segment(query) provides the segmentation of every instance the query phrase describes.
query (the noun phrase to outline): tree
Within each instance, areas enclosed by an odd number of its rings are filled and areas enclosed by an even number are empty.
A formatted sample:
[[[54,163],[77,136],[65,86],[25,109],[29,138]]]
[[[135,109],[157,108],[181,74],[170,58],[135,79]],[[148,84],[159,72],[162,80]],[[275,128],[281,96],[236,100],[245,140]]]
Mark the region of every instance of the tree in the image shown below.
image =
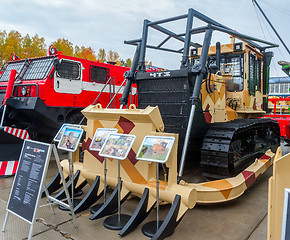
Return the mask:
[[[100,48],[97,56],[97,60],[101,62],[106,62],[106,53],[104,48]]]
[[[28,33],[23,39],[22,44],[22,52],[21,56],[18,57],[22,58],[26,58],[30,57],[31,49],[32,40],[31,39]]]
[[[79,46],[77,44],[74,49],[74,57],[82,58],[81,57],[81,50]]]
[[[131,67],[132,63],[131,59],[129,58],[127,59],[126,60],[126,65],[127,67]]]
[[[75,51],[74,56],[80,58],[86,59],[89,60],[96,61],[96,56],[94,50],[90,47],[86,47],[82,46],[81,49],[77,44],[75,47]]]
[[[39,37],[38,34],[32,37],[27,33],[23,38],[18,31],[12,30],[7,35],[6,31],[0,31],[0,64],[6,61],[9,61],[11,53],[13,52],[21,59],[36,57],[45,56],[46,54],[47,48],[44,37]],[[80,58],[96,61],[97,58],[101,62],[114,62],[120,66],[126,66],[130,67],[132,63],[130,58],[125,60],[120,58],[119,54],[115,51],[110,50],[107,55],[104,48],[100,48],[97,55],[92,47],[78,46],[73,47],[73,43],[68,40],[63,38],[60,38],[52,43],[58,51],[61,51],[64,55],[73,56]]]
[[[114,51],[110,50],[109,51],[107,57],[107,62],[116,62],[117,64],[118,60],[120,62],[121,60],[118,53]]]
[[[46,54],[46,48],[45,39],[42,37],[41,39],[37,34],[31,39],[29,35],[28,34],[23,38],[22,45],[22,52],[19,57],[22,59],[24,58],[28,58],[45,56]]]
[[[120,63],[122,64],[119,66],[126,66],[126,63],[124,59],[121,59]]]
[[[31,57],[36,57],[45,56],[46,54],[46,48],[45,39],[42,37],[40,38],[37,33],[33,38],[32,36],[31,53]]]
[[[82,58],[89,60],[96,61],[96,57],[95,52],[91,47],[86,47],[82,46],[81,48],[81,52]]]
[[[3,31],[0,31],[0,65],[2,64],[5,59],[4,56],[5,40],[7,35],[5,31],[1,32]]]
[[[63,39],[58,39],[54,42],[52,43],[56,48],[57,50],[62,52],[65,55],[72,56],[74,55],[73,42],[72,44],[69,40],[62,38]]]
[[[20,54],[22,51],[22,39],[23,39],[20,33],[17,31],[12,30],[9,33],[6,37],[4,47],[3,56],[4,60],[8,61],[10,57],[10,55],[13,51],[16,55],[20,56]]]

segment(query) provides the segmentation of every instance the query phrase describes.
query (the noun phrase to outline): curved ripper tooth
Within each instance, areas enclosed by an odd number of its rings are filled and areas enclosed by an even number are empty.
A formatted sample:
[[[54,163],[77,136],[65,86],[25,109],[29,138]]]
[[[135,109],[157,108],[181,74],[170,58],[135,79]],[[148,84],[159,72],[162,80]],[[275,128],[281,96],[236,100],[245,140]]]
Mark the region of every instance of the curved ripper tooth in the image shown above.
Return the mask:
[[[181,216],[177,222],[177,219],[181,202],[181,197],[180,195],[176,195],[174,199],[173,203],[165,219],[162,224],[159,228],[157,232],[155,234],[151,239],[152,240],[160,240],[165,238],[171,235],[172,234],[179,223],[181,221],[182,217]]]
[[[108,215],[112,214],[117,211],[118,207],[118,186],[116,186],[114,190],[108,199],[98,211],[89,218],[91,220],[93,220],[101,218]],[[128,192],[124,195],[125,194],[121,194],[122,197],[122,195],[124,196],[121,201],[121,204],[127,199],[130,194],[130,192],[126,191]],[[122,185],[121,186],[122,188]]]
[[[61,200],[65,198],[66,198],[65,192],[63,188],[55,197],[56,199]],[[80,174],[80,170],[77,170],[75,174],[73,180],[74,178],[74,186],[75,186],[79,178]],[[69,181],[69,183],[67,183],[67,188],[69,192],[70,196],[71,195],[71,191],[72,181]]]
[[[127,223],[118,234],[121,236],[124,236],[128,234],[134,230],[140,223],[142,223],[149,214],[153,208],[156,202],[157,201],[148,201],[149,199],[149,189],[147,188],[145,188],[144,192],[138,205],[133,214]],[[149,206],[148,205],[149,202]]]
[[[59,170],[51,181],[47,186],[47,189],[50,195],[51,194],[53,193],[62,187],[64,186],[61,183],[61,178]],[[41,196],[42,198],[46,196],[45,191],[43,191]],[[66,183],[69,180],[69,176],[68,175],[65,179]]]
[[[84,179],[79,185],[80,186],[76,187],[75,188],[74,192],[76,193],[82,190],[83,187],[87,185],[85,184],[89,183]],[[77,186],[78,181],[79,179],[76,181],[75,187],[76,186]]]
[[[90,189],[86,195],[80,203],[74,208],[74,212],[77,213],[78,213],[87,209],[88,208],[98,200],[102,195],[103,194],[97,194],[99,188],[100,182],[100,176],[96,176],[95,180],[92,185]]]

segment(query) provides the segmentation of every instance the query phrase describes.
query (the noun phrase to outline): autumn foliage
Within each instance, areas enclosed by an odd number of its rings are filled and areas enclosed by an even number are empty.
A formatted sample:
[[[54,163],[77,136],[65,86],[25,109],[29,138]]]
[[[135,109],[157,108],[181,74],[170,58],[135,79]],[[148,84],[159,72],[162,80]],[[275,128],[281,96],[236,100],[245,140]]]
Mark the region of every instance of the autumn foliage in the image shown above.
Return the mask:
[[[46,47],[44,38],[40,38],[37,34],[33,37],[31,38],[28,34],[24,37],[20,36],[22,35],[17,31],[12,31],[7,34],[5,31],[1,32],[0,30],[0,58],[1,62],[9,61],[10,55],[13,51],[18,57],[23,58],[35,57],[42,56],[46,55]]]
[[[39,37],[37,34],[31,38],[28,33],[24,37],[17,31],[12,30],[8,33],[0,30],[0,65],[5,62],[10,60],[10,55],[13,51],[20,59],[28,58],[46,56],[48,47],[43,37]],[[107,55],[104,48],[100,48],[96,56],[94,49],[91,47],[80,46],[76,45],[74,47],[73,43],[68,40],[63,38],[60,38],[48,45],[54,44],[57,50],[62,52],[65,55],[72,56],[85,59],[103,62],[114,62],[118,65],[123,66],[131,66],[131,59],[129,58],[125,60],[121,59],[118,53],[114,51],[109,50]]]

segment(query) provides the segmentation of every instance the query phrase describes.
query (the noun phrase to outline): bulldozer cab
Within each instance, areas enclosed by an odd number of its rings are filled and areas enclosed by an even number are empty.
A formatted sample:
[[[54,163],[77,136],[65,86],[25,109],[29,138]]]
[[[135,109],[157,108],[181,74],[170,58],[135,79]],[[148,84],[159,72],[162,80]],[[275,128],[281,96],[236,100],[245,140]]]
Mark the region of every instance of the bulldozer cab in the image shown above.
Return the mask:
[[[269,81],[269,73],[268,68],[272,56],[272,52],[262,52],[243,41],[240,41],[234,37],[231,37],[231,43],[222,45],[218,49],[219,53],[217,55],[217,46],[211,46],[209,50],[207,64],[207,75],[201,88],[203,109],[208,110],[206,121],[209,123],[220,122],[224,122],[239,118],[251,118],[263,116],[267,109],[267,102]],[[191,65],[199,64],[201,48],[191,50]],[[216,62],[219,62],[218,67]]]

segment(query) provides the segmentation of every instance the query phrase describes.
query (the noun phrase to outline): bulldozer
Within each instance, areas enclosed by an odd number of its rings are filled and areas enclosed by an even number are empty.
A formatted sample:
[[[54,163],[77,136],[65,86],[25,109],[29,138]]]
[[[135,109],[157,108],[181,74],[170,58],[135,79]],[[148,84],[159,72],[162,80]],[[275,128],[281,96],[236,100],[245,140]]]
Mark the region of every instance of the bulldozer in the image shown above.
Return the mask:
[[[99,128],[115,128],[121,133],[136,135],[136,139],[128,156],[121,164],[120,174],[122,179],[121,204],[132,194],[141,198],[139,203],[131,217],[118,234],[123,237],[141,224],[152,210],[157,200],[155,171],[156,163],[137,161],[136,154],[144,137],[149,135],[156,136],[168,136],[176,138],[168,160],[163,167],[164,178],[160,181],[159,200],[172,205],[166,217],[151,239],[163,239],[171,235],[188,209],[192,209],[196,203],[210,203],[225,202],[239,197],[271,166],[280,140],[279,125],[276,121],[269,119],[259,119],[267,110],[269,67],[273,53],[266,50],[279,45],[240,33],[216,21],[193,9],[189,9],[187,14],[155,21],[144,20],[142,38],[124,42],[136,46],[136,49],[131,68],[124,75],[127,80],[120,103],[120,109],[107,109],[98,104],[89,106],[82,111],[87,120],[87,125],[82,126],[87,135],[81,145],[85,157],[79,162],[78,151],[73,154],[76,184],[76,189],[88,182],[91,187],[87,194],[74,210],[79,212],[91,206],[104,193],[104,158],[89,148],[95,132]],[[92,220],[99,219],[116,211],[118,203],[117,198],[117,161],[108,158],[106,169],[106,184],[113,189],[112,194],[90,218]],[[181,55],[181,64],[178,69],[170,70],[162,66],[161,71],[146,71],[145,58],[147,49],[152,49],[170,52]],[[165,35],[165,39],[156,45],[148,44],[148,36],[149,27]],[[231,36],[231,43],[222,45],[218,42],[211,47],[213,32],[220,32]],[[176,33],[163,26],[181,20],[186,20],[185,33]],[[132,105],[125,109],[132,86],[137,83],[138,99],[138,106]],[[49,193],[55,191],[60,182],[57,176],[48,186]],[[182,43],[182,48],[174,49],[166,46],[171,39]],[[199,169],[203,177],[192,180],[193,169]],[[69,172],[69,160],[62,160],[62,166],[65,172]],[[204,26],[193,27],[194,22],[201,22]],[[190,39],[199,39],[199,35],[203,40],[199,44]]]
[[[157,23],[164,23],[179,20],[179,18],[168,19],[155,22],[144,21],[143,35],[141,39],[124,42],[128,44],[137,45],[139,59],[135,64],[137,71],[129,77],[126,88],[130,89],[130,82],[136,82],[138,91],[138,107],[143,108],[149,106],[158,106],[165,126],[165,132],[179,133],[179,153],[180,165],[178,177],[180,181],[186,162],[201,165],[203,176],[210,179],[221,179],[234,176],[251,164],[256,158],[261,156],[270,147],[274,152],[279,144],[279,127],[275,121],[260,118],[267,112],[267,105],[269,78],[269,67],[273,53],[264,51],[271,47],[277,47],[277,45],[238,33],[206,17],[201,17],[193,9],[188,12],[200,20],[206,22],[207,26],[192,28],[192,21],[187,21],[186,33],[178,34],[164,28]],[[146,48],[150,48],[182,54],[180,69],[161,71],[157,73],[148,73],[144,71],[144,67]],[[168,37],[158,45],[154,46],[148,45],[147,40],[149,27],[161,32]],[[231,35],[231,43],[222,45],[217,41],[216,46],[210,46],[212,35],[215,30]],[[181,50],[167,48],[162,46],[172,38],[185,42]],[[190,37],[201,33],[205,33],[203,44],[193,43]],[[124,91],[121,103],[125,106],[128,92]],[[256,42],[265,45],[260,47]],[[200,155],[200,159],[192,156]],[[238,42],[237,38],[243,40]]]

